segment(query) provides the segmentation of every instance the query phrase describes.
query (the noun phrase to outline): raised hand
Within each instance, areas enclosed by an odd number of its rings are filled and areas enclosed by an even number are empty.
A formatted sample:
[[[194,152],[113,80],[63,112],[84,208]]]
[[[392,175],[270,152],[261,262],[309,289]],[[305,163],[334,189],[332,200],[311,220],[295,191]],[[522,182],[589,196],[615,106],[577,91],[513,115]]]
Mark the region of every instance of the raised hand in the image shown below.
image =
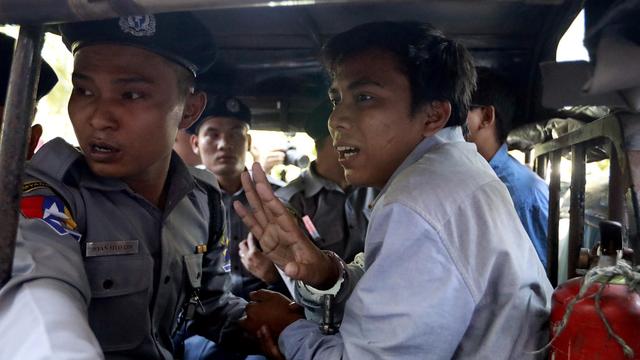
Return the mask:
[[[300,228],[295,218],[275,196],[260,165],[255,162],[252,168],[253,174],[253,180],[246,172],[242,174],[242,184],[251,209],[247,209],[238,201],[234,201],[234,208],[245,224],[259,242],[264,254],[294,280],[299,280],[316,288],[323,289],[331,287],[339,277],[340,268],[309,239],[305,235]]]

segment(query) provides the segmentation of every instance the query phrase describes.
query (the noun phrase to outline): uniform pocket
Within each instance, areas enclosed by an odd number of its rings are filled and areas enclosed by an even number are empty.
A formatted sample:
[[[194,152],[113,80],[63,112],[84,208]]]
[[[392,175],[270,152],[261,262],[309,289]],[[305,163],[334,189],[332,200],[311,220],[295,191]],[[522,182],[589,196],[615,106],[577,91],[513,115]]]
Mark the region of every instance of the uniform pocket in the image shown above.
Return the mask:
[[[153,264],[149,257],[141,255],[127,255],[123,256],[108,256],[85,259],[85,266],[91,287],[92,297],[89,309],[89,322],[101,346],[104,351],[115,351],[131,349],[139,345],[150,332],[149,299],[149,290],[152,286]]]
[[[184,263],[187,275],[191,285],[194,288],[201,288],[202,270],[203,254],[189,254],[184,256]]]

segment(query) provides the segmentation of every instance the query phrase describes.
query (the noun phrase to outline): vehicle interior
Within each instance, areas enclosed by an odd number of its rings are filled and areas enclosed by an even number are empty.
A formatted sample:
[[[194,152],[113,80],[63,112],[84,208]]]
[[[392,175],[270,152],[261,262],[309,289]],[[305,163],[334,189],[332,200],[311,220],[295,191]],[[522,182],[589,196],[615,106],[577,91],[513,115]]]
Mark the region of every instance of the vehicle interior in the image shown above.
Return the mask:
[[[408,20],[429,22],[470,49],[477,65],[497,70],[516,85],[518,102],[515,129],[509,139],[510,147],[524,152],[526,161],[550,185],[549,237],[551,260],[547,272],[554,286],[579,273],[589,264],[589,252],[580,249],[594,244],[583,242],[585,232],[589,233],[590,198],[585,189],[596,188],[594,197],[606,191],[603,207],[604,217],[622,222],[627,229],[625,246],[635,251],[636,263],[640,252],[638,237],[638,204],[635,184],[640,184],[640,164],[634,152],[625,148],[625,127],[640,118],[640,68],[636,56],[640,50],[640,30],[635,19],[640,13],[640,1],[556,0],[409,1],[323,0],[259,1],[247,0],[225,1],[190,0],[176,1],[155,0],[36,1],[0,0],[0,23],[22,25],[12,67],[16,78],[28,81],[12,81],[1,134],[0,168],[4,169],[0,186],[1,220],[12,219],[0,228],[0,280],[9,276],[15,238],[19,191],[24,157],[17,155],[24,146],[29,119],[25,110],[33,107],[32,93],[43,32],[53,30],[55,24],[136,14],[195,10],[215,39],[219,50],[217,62],[207,74],[213,92],[238,96],[252,108],[255,129],[301,131],[304,117],[326,96],[328,81],[318,57],[322,45],[330,36],[366,22],[388,20]],[[556,63],[557,44],[582,9],[585,15],[585,41],[591,60]],[[590,186],[585,174],[587,164],[608,159],[609,176],[603,186]],[[562,218],[568,218],[568,234],[562,235],[559,228]],[[603,41],[613,38],[626,40],[625,44]],[[569,170],[560,166],[563,159],[571,164]],[[574,127],[561,120],[576,120]],[[551,119],[559,120],[553,125],[548,125]],[[620,37],[610,37],[613,31]]]

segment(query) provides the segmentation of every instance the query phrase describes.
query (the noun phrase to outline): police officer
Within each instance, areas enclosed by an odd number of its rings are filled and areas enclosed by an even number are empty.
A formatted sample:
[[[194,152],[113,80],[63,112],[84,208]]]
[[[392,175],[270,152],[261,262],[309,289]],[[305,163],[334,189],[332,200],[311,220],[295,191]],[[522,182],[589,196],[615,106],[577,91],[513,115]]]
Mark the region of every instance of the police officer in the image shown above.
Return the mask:
[[[248,237],[249,231],[235,212],[232,205],[235,200],[247,204],[246,196],[241,184],[241,174],[246,171],[245,160],[247,152],[251,147],[251,136],[249,132],[251,121],[251,112],[248,106],[235,97],[223,95],[216,95],[209,93],[210,101],[196,123],[189,127],[189,131],[193,134],[191,138],[193,151],[200,155],[203,165],[215,175],[222,193],[222,199],[226,210],[228,246],[225,260],[226,270],[230,271],[232,280],[232,292],[236,295],[248,299],[251,292],[259,289],[268,288],[272,290],[287,293],[286,287],[273,268],[275,275],[270,281],[265,282],[253,275],[242,266],[239,251],[239,243]],[[285,184],[270,177],[269,179],[272,189],[277,189]]]
[[[3,59],[0,65],[0,128],[2,128],[3,117],[9,79],[10,71],[15,43],[14,39],[4,34],[0,33],[0,58]],[[56,84],[58,79],[52,68],[43,60],[41,64],[39,82],[36,97],[38,101],[43,97],[49,93]],[[42,134],[42,127],[38,124],[32,126],[30,136],[30,142],[27,158],[31,158]]]
[[[245,301],[228,294],[228,277],[222,269],[222,249],[223,217],[219,195],[208,183],[192,176],[185,165],[171,149],[178,129],[187,127],[197,119],[205,105],[207,95],[194,91],[195,76],[214,60],[215,48],[203,25],[189,13],[121,17],[117,19],[62,25],[61,32],[65,43],[74,55],[73,88],[68,107],[81,152],[58,138],[49,142],[36,154],[28,168],[20,207],[21,211],[12,278],[0,291],[0,358],[63,358],[68,359],[129,358],[172,359],[172,333],[183,326],[223,344],[241,340],[235,321],[243,315]]]

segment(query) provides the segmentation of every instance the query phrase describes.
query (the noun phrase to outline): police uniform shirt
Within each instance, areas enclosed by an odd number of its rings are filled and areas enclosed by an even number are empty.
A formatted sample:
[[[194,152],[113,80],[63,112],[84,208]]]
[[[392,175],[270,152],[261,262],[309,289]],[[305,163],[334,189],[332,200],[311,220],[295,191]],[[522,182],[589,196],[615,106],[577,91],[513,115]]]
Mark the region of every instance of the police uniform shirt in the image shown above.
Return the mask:
[[[301,175],[286,186],[276,191],[276,195],[290,207],[295,210],[299,217],[309,216],[320,236],[316,241],[316,245],[323,250],[331,250],[348,262],[352,261],[356,255],[364,250],[364,241],[370,213],[369,206],[373,201],[378,193],[376,189],[351,187],[344,191],[335,183],[317,174],[315,160]]]
[[[240,201],[245,207],[249,208],[248,200],[243,189],[232,194],[221,190],[222,195],[222,199],[226,213],[226,229],[228,241],[227,250],[225,254],[225,270],[231,273],[231,287],[233,294],[248,300],[250,292],[266,288],[287,294],[286,286],[279,279],[277,283],[272,285],[268,285],[258,278],[252,275],[242,264],[239,253],[239,246],[240,242],[248,237],[249,231],[235,211],[233,207],[234,201]],[[283,183],[269,176],[268,179],[274,192],[284,184]]]
[[[160,210],[131,190],[120,180],[94,176],[89,169],[80,153],[61,139],[55,139],[48,143],[37,153],[27,170],[27,180],[24,185],[12,278],[0,291],[0,329],[4,335],[0,338],[0,358],[31,357],[44,350],[44,357],[68,358],[62,353],[95,358],[94,353],[78,351],[78,344],[92,344],[94,333],[106,358],[172,358],[171,334],[175,331],[180,308],[192,294],[195,287],[200,287],[201,307],[197,307],[192,329],[222,344],[240,331],[234,322],[243,315],[245,302],[229,294],[229,278],[222,268],[224,247],[218,236],[210,240],[210,198],[205,185],[193,177],[177,155],[173,154],[169,171],[165,208]],[[28,290],[34,286],[41,290],[52,288],[53,299],[63,293],[73,300],[59,309],[48,308],[49,300],[20,295],[36,294]],[[75,308],[77,312],[75,316],[62,319],[58,315]],[[29,323],[11,321],[22,317],[33,320]],[[28,343],[39,343],[39,347],[27,348]],[[202,245],[207,245],[208,251],[204,254]],[[19,302],[10,299],[28,299]]]

